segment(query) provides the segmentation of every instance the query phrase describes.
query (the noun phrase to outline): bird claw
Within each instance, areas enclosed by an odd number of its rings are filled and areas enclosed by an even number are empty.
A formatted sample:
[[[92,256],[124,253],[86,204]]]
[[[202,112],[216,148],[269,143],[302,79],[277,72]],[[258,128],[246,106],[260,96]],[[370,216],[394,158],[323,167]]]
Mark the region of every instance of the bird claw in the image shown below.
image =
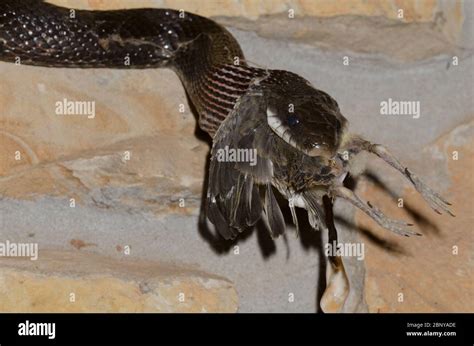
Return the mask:
[[[387,163],[404,175],[413,185],[436,213],[441,214],[441,210],[449,214],[454,217],[455,215],[448,209],[451,204],[421,181],[418,177],[407,168],[402,165],[398,159],[383,146],[378,144],[372,144],[367,141],[363,141],[361,145],[364,149],[375,154]]]
[[[361,199],[350,190],[342,186],[339,186],[332,189],[331,192],[334,196],[340,197],[345,199],[360,209],[377,222],[381,226],[386,229],[394,233],[408,237],[408,236],[415,235],[419,236],[422,235],[407,228],[413,225],[401,220],[393,220],[389,218],[379,209],[374,206],[369,202],[364,203]]]
[[[379,209],[374,206],[369,202],[366,203],[370,207],[370,211],[368,213],[379,225],[388,230],[397,234],[402,235],[408,237],[414,235],[421,236],[421,234],[417,232],[412,231],[407,228],[414,225],[406,222],[402,220],[394,220],[389,218]]]
[[[442,214],[441,210],[445,212],[454,217],[456,215],[452,213],[449,208],[452,204],[447,201],[440,195],[434,191],[425,184],[413,173],[408,170],[408,168],[405,168],[405,174],[407,178],[411,181],[416,190],[420,193],[430,206],[433,210],[439,214]]]

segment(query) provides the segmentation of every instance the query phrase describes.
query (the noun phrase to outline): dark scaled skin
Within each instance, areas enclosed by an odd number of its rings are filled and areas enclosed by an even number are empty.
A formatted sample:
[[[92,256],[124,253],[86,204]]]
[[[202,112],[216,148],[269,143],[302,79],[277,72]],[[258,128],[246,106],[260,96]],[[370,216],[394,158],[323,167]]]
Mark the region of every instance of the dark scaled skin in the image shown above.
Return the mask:
[[[294,223],[298,225],[294,207],[306,208],[312,226],[316,229],[330,228],[324,218],[323,197],[343,198],[362,210],[386,229],[405,236],[414,234],[404,222],[391,220],[375,207],[362,200],[341,184],[349,169],[348,161],[359,152],[368,151],[383,159],[406,177],[437,212],[450,212],[446,201],[430,189],[381,145],[376,145],[348,132],[348,123],[341,113],[336,101],[326,93],[315,88],[305,79],[290,72],[255,68],[247,65],[239,44],[226,29],[211,20],[189,13],[163,9],[147,9],[104,11],[75,11],[72,18],[70,9],[58,7],[38,0],[3,0],[0,4],[0,60],[38,66],[64,68],[170,68],[176,71],[199,115],[199,126],[213,138],[206,207],[207,216],[224,238],[232,239],[263,217],[274,237],[285,232],[285,225],[280,207],[275,198],[275,188],[288,200]],[[258,163],[218,161],[216,153],[225,148],[256,150]]]

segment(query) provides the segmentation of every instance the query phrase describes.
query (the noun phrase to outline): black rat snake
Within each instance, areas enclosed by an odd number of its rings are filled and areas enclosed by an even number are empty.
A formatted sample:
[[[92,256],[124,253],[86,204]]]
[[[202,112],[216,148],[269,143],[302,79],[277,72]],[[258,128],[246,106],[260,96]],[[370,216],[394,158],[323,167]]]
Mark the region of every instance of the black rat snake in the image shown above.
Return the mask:
[[[59,7],[37,0],[2,0],[0,4],[0,60],[38,66],[78,68],[171,68],[177,73],[199,115],[199,126],[213,138],[206,207],[207,216],[224,238],[231,239],[263,217],[273,236],[281,235],[285,229],[284,218],[271,186],[276,188],[289,202],[294,222],[298,226],[294,207],[307,208],[310,222],[315,229],[326,228],[323,204],[323,196],[345,198],[389,230],[407,236],[415,233],[409,230],[404,222],[390,220],[375,207],[363,201],[351,191],[343,187],[342,182],[349,169],[348,163],[354,155],[363,150],[376,154],[405,175],[436,211],[448,211],[447,202],[427,187],[382,146],[373,144],[347,131],[347,121],[340,112],[337,102],[329,95],[313,87],[307,80],[291,72],[256,68],[247,64],[239,44],[227,30],[212,20],[187,12],[164,9],[144,9],[101,11],[73,10]],[[256,150],[257,159],[254,163],[232,160],[219,160],[216,153],[227,148],[234,149]]]

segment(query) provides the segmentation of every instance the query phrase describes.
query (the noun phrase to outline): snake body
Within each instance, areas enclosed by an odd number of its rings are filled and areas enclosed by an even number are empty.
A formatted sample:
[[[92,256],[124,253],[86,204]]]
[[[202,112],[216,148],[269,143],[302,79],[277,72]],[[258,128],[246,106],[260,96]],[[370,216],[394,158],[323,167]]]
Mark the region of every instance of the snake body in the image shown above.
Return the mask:
[[[243,66],[239,68],[232,65],[233,57],[243,57],[241,49],[229,32],[212,21],[202,17],[173,10],[159,9],[147,9],[104,11],[79,11],[59,7],[40,1],[9,1],[2,1],[0,17],[0,54],[3,60],[10,61],[20,60],[22,64],[53,67],[102,68],[151,68],[166,67],[174,69],[179,75],[200,115],[199,124],[203,130],[213,135],[221,122],[233,106],[236,100],[248,88],[249,80],[259,73]]]
[[[281,235],[285,229],[283,216],[274,194],[272,185],[288,200],[296,226],[295,206],[307,209],[311,225],[315,228],[326,228],[322,207],[322,198],[341,184],[348,171],[347,159],[342,158],[344,152],[355,153],[361,150],[373,150],[366,142],[347,136],[346,120],[340,112],[337,102],[326,93],[313,87],[307,80],[291,72],[257,68],[247,64],[238,42],[225,28],[211,20],[191,13],[166,9],[141,9],[102,11],[75,10],[56,6],[40,0],[2,0],[0,4],[0,60],[38,66],[62,68],[170,68],[177,73],[199,115],[199,126],[213,138],[206,207],[207,216],[224,238],[230,239],[254,224],[263,216],[273,236]],[[256,150],[258,163],[221,161],[216,156],[224,148]],[[374,211],[372,217],[381,219],[379,214]],[[352,199],[353,203],[362,209],[357,200]],[[339,193],[344,198],[349,198],[347,194]],[[412,183],[415,176],[411,174]]]

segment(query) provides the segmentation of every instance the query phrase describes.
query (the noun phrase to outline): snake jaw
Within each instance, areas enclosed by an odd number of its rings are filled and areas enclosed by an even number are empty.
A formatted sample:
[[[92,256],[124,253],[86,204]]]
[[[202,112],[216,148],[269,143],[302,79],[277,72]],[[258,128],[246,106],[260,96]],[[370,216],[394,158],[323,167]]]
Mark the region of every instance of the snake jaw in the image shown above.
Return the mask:
[[[301,150],[292,136],[290,131],[291,131],[289,127],[283,123],[276,113],[269,106],[267,109],[267,123],[274,133],[282,139],[287,143],[296,149]]]
[[[320,145],[316,145],[311,148],[311,149],[306,152],[309,156],[319,156],[321,152],[321,147]]]
[[[267,123],[274,133],[279,137],[294,148],[298,150],[311,157],[332,155],[325,145],[319,144],[312,144],[307,147],[303,145],[298,144],[295,138],[292,134],[290,127],[284,124],[284,122],[280,119],[276,113],[272,108],[268,107],[267,110]]]
[[[326,145],[315,144],[309,149],[303,150],[307,155],[313,157],[320,156],[324,156],[328,157],[332,156],[332,154],[330,150],[329,151]]]

